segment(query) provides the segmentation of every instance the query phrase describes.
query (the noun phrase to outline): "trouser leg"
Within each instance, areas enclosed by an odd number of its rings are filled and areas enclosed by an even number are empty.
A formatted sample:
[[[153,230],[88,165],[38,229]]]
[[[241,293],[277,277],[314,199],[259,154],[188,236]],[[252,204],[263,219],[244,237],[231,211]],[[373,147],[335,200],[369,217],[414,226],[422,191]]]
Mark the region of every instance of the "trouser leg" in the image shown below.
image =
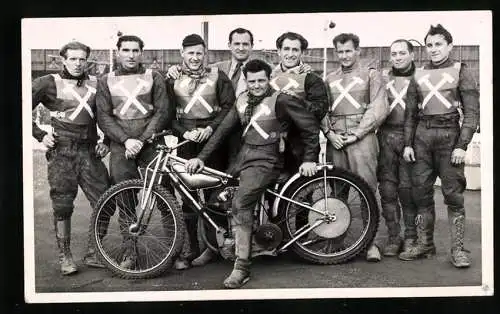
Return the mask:
[[[227,288],[239,288],[249,280],[253,219],[253,211],[259,199],[266,189],[279,175],[279,171],[274,168],[272,164],[265,164],[264,162],[260,165],[256,165],[246,168],[240,172],[240,184],[233,200],[233,211],[232,224],[235,237],[235,251],[236,259],[232,273],[225,280],[223,285]]]

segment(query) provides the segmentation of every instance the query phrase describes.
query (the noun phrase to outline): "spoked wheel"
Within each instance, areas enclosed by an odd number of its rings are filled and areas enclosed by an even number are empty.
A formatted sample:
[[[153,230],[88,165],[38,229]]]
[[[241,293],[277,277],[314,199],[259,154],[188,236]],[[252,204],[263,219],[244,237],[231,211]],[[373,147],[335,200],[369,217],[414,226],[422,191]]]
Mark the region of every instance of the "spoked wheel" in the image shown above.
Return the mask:
[[[314,177],[302,178],[292,185],[288,194],[290,198],[301,203],[306,204],[313,209],[307,208],[286,201],[284,213],[285,219],[283,226],[289,240],[301,235],[291,246],[292,251],[302,258],[308,261],[321,264],[336,264],[345,262],[353,258],[366,249],[373,239],[378,228],[379,214],[374,194],[366,182],[358,176],[342,169],[326,170],[326,176],[322,170]]]
[[[171,266],[174,258],[179,254],[182,247],[185,227],[177,201],[165,187],[157,185],[152,189],[150,198],[147,204],[141,223],[137,224],[142,194],[143,180],[128,180],[113,186],[102,195],[97,204],[91,220],[92,228],[92,237],[100,260],[105,264],[107,268],[120,277],[130,279],[152,278],[160,275]]]

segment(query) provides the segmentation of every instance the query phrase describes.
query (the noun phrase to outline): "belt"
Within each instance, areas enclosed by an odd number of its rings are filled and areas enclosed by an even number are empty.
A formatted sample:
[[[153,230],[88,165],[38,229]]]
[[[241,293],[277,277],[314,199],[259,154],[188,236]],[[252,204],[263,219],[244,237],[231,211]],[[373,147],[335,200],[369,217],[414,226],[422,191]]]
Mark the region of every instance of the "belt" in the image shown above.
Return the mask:
[[[421,123],[427,128],[458,128],[460,127],[459,122],[459,115],[454,114],[452,115],[420,115],[419,118],[419,124]]]
[[[96,143],[95,142],[88,139],[74,138],[72,138],[64,136],[56,135],[54,137],[57,144],[63,144],[70,145],[74,144],[81,145],[93,145]]]

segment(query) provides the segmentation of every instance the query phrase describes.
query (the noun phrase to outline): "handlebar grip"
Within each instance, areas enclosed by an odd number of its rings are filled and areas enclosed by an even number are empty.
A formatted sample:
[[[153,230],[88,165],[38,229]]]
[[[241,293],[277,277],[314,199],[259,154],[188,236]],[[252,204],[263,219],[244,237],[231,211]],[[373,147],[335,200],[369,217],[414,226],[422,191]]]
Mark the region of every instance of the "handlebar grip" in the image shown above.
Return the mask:
[[[151,137],[151,138],[147,141],[151,143],[155,139],[159,137],[168,135],[172,135],[174,133],[170,130],[165,130],[159,133],[153,133]]]

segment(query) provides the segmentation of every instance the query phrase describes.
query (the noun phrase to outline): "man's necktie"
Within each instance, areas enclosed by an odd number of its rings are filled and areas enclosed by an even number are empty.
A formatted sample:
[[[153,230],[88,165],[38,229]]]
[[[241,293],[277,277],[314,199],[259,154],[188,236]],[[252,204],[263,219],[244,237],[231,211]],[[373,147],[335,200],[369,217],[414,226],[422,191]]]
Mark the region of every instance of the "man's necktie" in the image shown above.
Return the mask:
[[[231,79],[233,87],[236,91],[237,87],[241,74],[241,72],[242,62],[238,62],[236,66],[232,76]]]

